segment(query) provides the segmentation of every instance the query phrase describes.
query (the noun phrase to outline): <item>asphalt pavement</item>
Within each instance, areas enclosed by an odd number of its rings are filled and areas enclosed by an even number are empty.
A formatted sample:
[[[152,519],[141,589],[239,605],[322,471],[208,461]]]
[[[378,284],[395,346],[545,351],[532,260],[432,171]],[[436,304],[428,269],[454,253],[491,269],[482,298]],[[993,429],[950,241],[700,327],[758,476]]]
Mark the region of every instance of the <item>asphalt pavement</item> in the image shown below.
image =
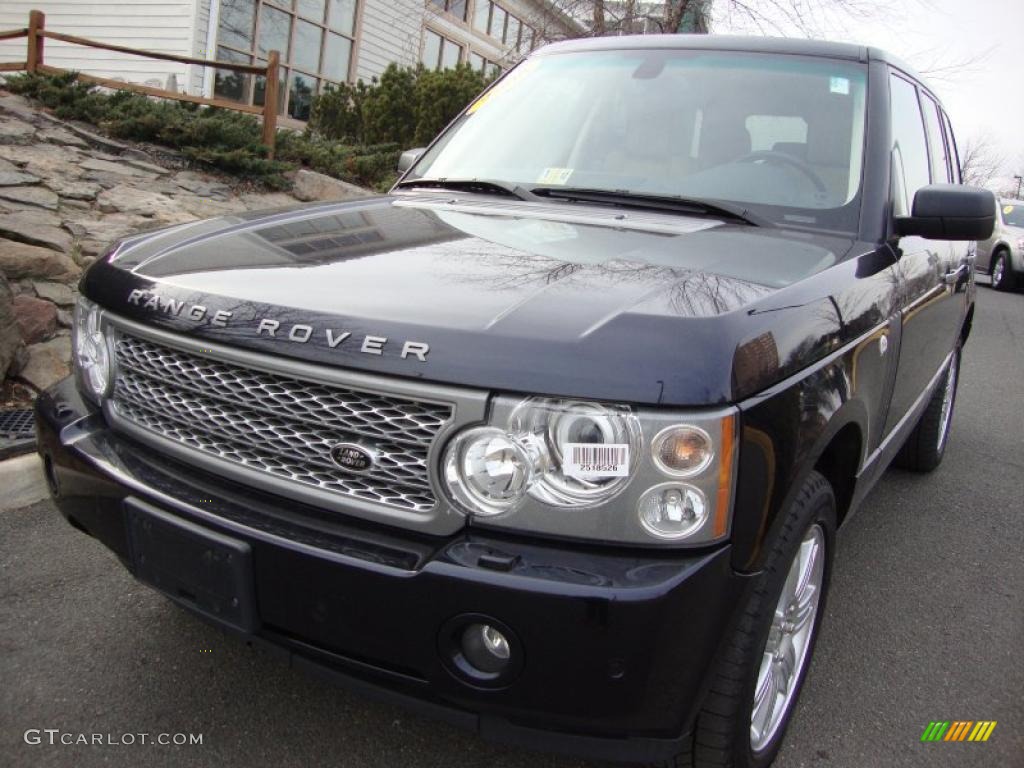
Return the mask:
[[[891,469],[842,533],[826,619],[806,686],[777,764],[778,768],[1024,766],[1024,348],[1024,295],[998,294],[981,285],[974,332],[965,352],[953,431],[944,464],[936,473],[923,477]],[[0,514],[0,766],[361,766],[531,768],[585,766],[582,761],[491,745],[471,735],[315,680],[193,618],[134,581],[103,547],[69,527],[48,502]],[[920,735],[931,720],[994,720],[998,723],[987,743],[920,743]],[[153,745],[161,734],[201,735],[202,744]],[[82,734],[135,744],[59,744]]]

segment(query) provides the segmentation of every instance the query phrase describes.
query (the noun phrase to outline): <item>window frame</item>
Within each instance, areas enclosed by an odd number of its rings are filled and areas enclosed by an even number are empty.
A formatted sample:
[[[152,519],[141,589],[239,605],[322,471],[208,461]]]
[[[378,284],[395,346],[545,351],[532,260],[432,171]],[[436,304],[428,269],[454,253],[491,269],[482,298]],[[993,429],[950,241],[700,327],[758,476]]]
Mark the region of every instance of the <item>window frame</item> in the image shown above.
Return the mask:
[[[947,145],[950,149],[949,158],[954,172],[952,176],[954,184],[963,184],[962,171],[958,149],[954,133],[951,122],[946,112],[941,105],[939,105],[943,130],[946,137]]]
[[[442,13],[451,19],[465,24],[470,22],[471,11],[470,10],[470,0],[461,0],[464,4],[464,16],[461,17],[451,11],[451,6],[459,0],[429,0],[428,6],[433,6],[434,13]]]
[[[444,58],[445,45],[451,45],[459,48],[459,57],[456,66],[467,62],[471,46],[467,43],[452,39],[447,33],[427,23],[423,28],[418,59],[420,63],[430,71],[442,71],[441,63]],[[438,60],[434,67],[429,67],[423,58],[425,52],[427,33],[431,33],[441,38],[441,44],[438,53]]]
[[[263,18],[264,8],[269,5],[278,11],[291,16],[288,37],[288,57],[282,56],[279,69],[283,74],[283,85],[278,114],[293,119],[288,113],[291,103],[291,88],[294,74],[298,73],[315,81],[314,95],[322,93],[328,85],[353,82],[353,63],[357,62],[364,0],[354,0],[351,34],[331,26],[330,12],[331,0],[324,0],[324,15],[319,21],[301,14],[294,0],[252,0],[256,5],[252,34],[252,46],[250,50],[243,50],[233,45],[220,43],[220,17],[217,21],[214,49],[221,48],[239,55],[249,57],[250,63],[257,65],[266,64],[258,51],[258,40]],[[318,28],[321,36],[320,49],[317,56],[317,72],[310,72],[308,68],[294,66],[291,61],[295,45],[296,31],[300,20]],[[349,57],[345,80],[338,80],[324,75],[324,58],[326,51],[326,41],[331,33],[350,40]],[[254,74],[249,78],[245,97],[241,103],[255,104],[256,82],[260,75]],[[217,97],[215,75],[213,96]]]
[[[905,175],[905,165],[897,170],[894,160],[894,153],[896,142],[893,100],[893,84],[895,80],[899,80],[911,87],[914,92],[914,101],[917,105],[921,131],[924,137],[925,157],[929,184],[931,180],[931,158],[929,153],[928,134],[921,102],[920,95],[922,88],[915,79],[898,69],[889,66],[886,73],[888,89],[888,116],[890,128],[890,138],[888,150],[890,169],[890,177],[889,192],[891,209],[895,215],[909,216],[912,212],[914,196],[917,191],[910,192]],[[897,213],[895,180],[897,175],[902,183],[904,204],[905,209],[901,213]]]
[[[925,134],[929,157],[929,175],[931,183],[952,183],[952,176],[950,158],[941,116],[942,112],[938,101],[925,89],[918,84],[918,99],[925,128]],[[928,113],[930,107],[938,126],[938,139],[942,142],[946,171],[946,179],[935,179],[933,175],[938,158],[934,157],[934,152],[932,132],[929,128]]]

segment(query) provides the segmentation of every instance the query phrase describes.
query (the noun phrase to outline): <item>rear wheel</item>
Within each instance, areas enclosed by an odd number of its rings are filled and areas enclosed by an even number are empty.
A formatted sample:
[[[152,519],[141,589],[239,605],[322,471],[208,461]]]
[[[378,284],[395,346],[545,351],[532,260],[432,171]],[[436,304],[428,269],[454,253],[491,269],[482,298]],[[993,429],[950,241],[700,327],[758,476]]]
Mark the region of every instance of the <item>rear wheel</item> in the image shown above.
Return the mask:
[[[991,284],[994,289],[1002,291],[1011,291],[1014,287],[1014,276],[1010,266],[1008,255],[1006,251],[1001,251],[995,255],[990,274],[991,276]]]
[[[750,587],[736,625],[722,647],[710,691],[697,718],[693,740],[685,752],[666,764],[672,768],[763,768],[771,763],[779,749],[809,665],[824,608],[834,550],[835,500],[831,486],[821,474],[813,471],[785,516],[781,530],[771,544],[764,568]]]
[[[957,390],[960,358],[959,348],[954,351],[942,381],[933,394],[917,425],[897,455],[894,463],[901,468],[919,472],[929,472],[938,467],[944,455],[950,431]]]

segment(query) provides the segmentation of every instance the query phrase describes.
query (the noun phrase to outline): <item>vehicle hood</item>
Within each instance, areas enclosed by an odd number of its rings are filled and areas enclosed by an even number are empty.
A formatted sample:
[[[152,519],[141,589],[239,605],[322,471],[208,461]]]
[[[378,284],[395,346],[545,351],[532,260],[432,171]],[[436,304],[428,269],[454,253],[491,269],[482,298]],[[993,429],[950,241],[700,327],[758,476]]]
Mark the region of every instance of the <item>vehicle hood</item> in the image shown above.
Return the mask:
[[[85,274],[82,292],[117,314],[208,340],[283,356],[372,372],[490,389],[649,403],[705,405],[729,402],[744,394],[734,375],[737,348],[765,329],[764,310],[785,305],[786,289],[842,260],[851,240],[722,222],[708,218],[552,203],[526,203],[469,195],[418,194],[222,217],[128,239]]]

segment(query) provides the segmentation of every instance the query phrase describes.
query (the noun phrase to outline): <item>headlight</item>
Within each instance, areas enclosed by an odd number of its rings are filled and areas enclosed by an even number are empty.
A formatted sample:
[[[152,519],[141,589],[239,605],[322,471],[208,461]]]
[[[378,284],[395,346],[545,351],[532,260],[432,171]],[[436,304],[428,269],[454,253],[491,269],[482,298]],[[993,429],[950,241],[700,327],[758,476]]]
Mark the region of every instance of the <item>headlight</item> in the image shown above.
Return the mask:
[[[529,449],[526,442],[495,428],[483,427],[466,431],[454,440],[447,452],[445,464],[445,476],[448,487],[456,501],[466,510],[481,515],[500,514],[515,505],[522,497],[533,481],[538,459],[537,453]]]
[[[638,409],[625,405],[590,401],[535,398],[521,400],[500,396],[493,403],[488,425],[463,429],[449,442],[442,461],[444,485],[456,508],[489,526],[616,543],[704,544],[723,539],[728,533],[731,511],[734,467],[735,409],[682,415],[663,408]]]
[[[101,328],[99,307],[84,298],[80,298],[75,308],[73,331],[74,364],[80,381],[97,400],[108,395],[111,381],[111,363],[105,336]]]
[[[524,402],[513,412],[508,424],[510,433],[524,436],[543,451],[543,465],[545,469],[528,489],[531,496],[553,506],[566,507],[591,506],[611,499],[628,483],[630,467],[635,464],[640,445],[640,429],[635,417],[626,406],[610,406],[592,402],[532,399]]]

